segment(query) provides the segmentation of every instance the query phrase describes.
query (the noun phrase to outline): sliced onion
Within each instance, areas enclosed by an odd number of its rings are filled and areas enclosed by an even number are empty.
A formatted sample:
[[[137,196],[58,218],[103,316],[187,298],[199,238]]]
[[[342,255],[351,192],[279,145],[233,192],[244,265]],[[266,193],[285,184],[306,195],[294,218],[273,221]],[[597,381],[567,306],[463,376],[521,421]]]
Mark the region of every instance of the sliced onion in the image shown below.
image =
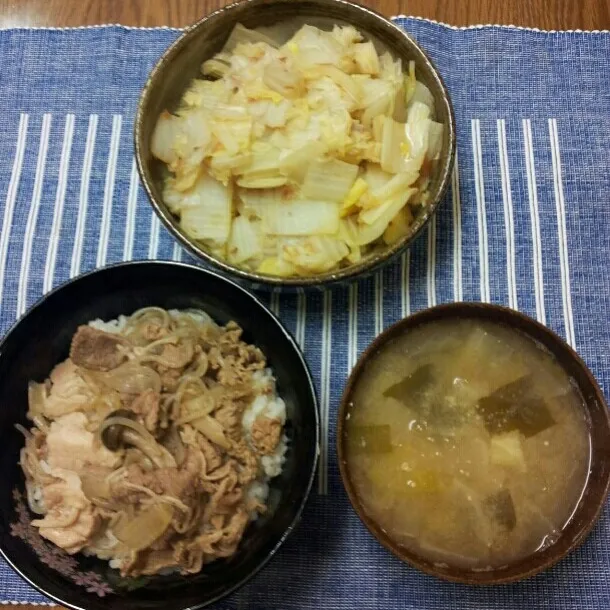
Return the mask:
[[[94,474],[83,473],[81,476],[81,487],[83,492],[90,500],[98,498],[102,499],[106,499],[110,497],[110,486],[105,477],[101,476],[97,476]]]
[[[161,392],[161,380],[157,372],[151,368],[134,363],[128,362],[108,372],[90,372],[91,376],[97,381],[110,388],[122,393],[131,394],[140,394],[148,390],[152,390],[156,392]]]
[[[36,415],[44,414],[44,408],[46,393],[45,385],[34,382],[30,381],[28,385],[28,414],[32,417]]]
[[[113,528],[113,533],[117,539],[133,551],[139,551],[145,549],[155,542],[168,528],[173,518],[173,509],[165,504],[155,504],[141,512],[132,519],[121,519]]]
[[[210,416],[208,415],[190,423],[194,427],[210,440],[220,446],[226,449],[230,448],[230,444],[224,433],[224,431],[220,423]]]
[[[182,405],[182,411],[185,415],[174,421],[174,426],[182,425],[203,417],[210,414],[216,407],[216,402],[213,396],[208,393],[208,394],[201,395],[184,402]]]

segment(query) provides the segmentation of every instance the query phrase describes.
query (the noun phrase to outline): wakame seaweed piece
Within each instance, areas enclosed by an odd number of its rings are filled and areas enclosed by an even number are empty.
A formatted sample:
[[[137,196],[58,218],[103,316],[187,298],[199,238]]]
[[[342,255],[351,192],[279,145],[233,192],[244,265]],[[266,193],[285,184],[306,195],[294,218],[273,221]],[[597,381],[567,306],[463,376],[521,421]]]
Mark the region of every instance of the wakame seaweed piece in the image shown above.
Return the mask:
[[[436,377],[434,364],[424,364],[408,375],[399,382],[391,386],[383,392],[384,396],[393,398],[411,407],[413,397],[417,399],[429,389],[434,382]]]
[[[426,414],[427,421],[436,429],[439,434],[444,434],[449,435],[469,420],[472,412],[472,407],[460,401],[454,399],[450,396],[438,396],[431,398]]]
[[[391,429],[389,425],[364,425],[350,427],[349,436],[354,453],[367,455],[372,454],[382,454],[392,452],[391,435]]]
[[[526,438],[533,436],[556,424],[546,404],[545,400],[535,393],[531,375],[527,375],[499,388],[488,396],[480,399],[477,404],[477,409],[482,418],[487,429],[490,434],[499,434],[519,430]]]
[[[519,410],[519,430],[523,433],[526,438],[533,436],[551,427],[556,423],[550,412],[544,399],[539,397],[533,400],[523,402]]]
[[[511,494],[508,489],[503,489],[485,498],[482,503],[483,509],[491,521],[508,531],[512,531],[516,525],[516,514]]]

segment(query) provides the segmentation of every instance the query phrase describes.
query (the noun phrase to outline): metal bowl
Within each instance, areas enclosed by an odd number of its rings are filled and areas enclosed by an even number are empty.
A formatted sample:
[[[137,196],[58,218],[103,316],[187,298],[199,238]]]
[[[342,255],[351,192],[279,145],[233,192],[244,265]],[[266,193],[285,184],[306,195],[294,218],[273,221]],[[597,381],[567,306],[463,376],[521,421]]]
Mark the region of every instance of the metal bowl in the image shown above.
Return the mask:
[[[610,416],[604,396],[594,377],[580,357],[554,332],[523,314],[501,306],[476,303],[456,303],[429,308],[406,318],[389,327],[372,342],[359,359],[351,374],[342,398],[337,421],[337,450],[341,478],[352,505],[362,522],[381,544],[403,561],[426,573],[445,580],[473,585],[491,585],[517,581],[533,576],[555,564],[584,542],[600,515],[610,488]],[[393,340],[427,324],[442,321],[463,319],[489,321],[505,326],[530,338],[551,353],[581,393],[590,424],[591,461],[586,486],[573,514],[555,543],[541,550],[503,566],[487,570],[475,570],[433,561],[398,543],[367,513],[354,487],[346,455],[347,428],[345,423],[353,401],[353,394],[359,379],[373,357]]]
[[[135,124],[135,149],[140,176],[154,210],[172,235],[194,256],[236,279],[258,287],[315,287],[348,280],[371,273],[406,249],[420,233],[435,212],[449,183],[454,160],[456,142],[453,110],[447,91],[437,70],[420,46],[407,34],[389,20],[368,8],[341,0],[246,0],[216,11],[192,26],[168,48],[150,74],[140,97]],[[305,277],[283,278],[246,271],[215,257],[185,233],[163,201],[162,188],[164,164],[153,158],[150,149],[151,135],[159,115],[165,109],[174,110],[189,82],[199,74],[202,62],[221,50],[232,29],[238,22],[251,28],[282,25],[290,33],[306,23],[328,30],[335,24],[353,25],[380,47],[384,47],[404,62],[415,61],[417,77],[429,88],[435,98],[436,120],[445,124],[441,156],[430,186],[430,203],[416,218],[408,235],[391,246],[380,247],[360,262],[329,272]]]

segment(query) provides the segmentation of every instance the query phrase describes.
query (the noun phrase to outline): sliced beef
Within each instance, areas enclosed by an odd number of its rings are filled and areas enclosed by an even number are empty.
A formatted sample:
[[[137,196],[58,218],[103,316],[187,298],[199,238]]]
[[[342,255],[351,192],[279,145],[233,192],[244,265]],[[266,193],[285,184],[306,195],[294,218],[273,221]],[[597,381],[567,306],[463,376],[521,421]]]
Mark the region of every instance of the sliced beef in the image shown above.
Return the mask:
[[[195,352],[193,344],[189,341],[184,341],[176,345],[168,344],[164,345],[160,357],[163,361],[163,365],[171,369],[181,369],[189,364],[193,359]]]
[[[179,468],[161,468],[148,472],[143,471],[139,466],[133,465],[128,468],[127,475],[123,480],[139,487],[144,487],[160,495],[168,495],[179,499],[188,505],[199,490],[199,481],[201,469],[201,462],[197,453],[189,450],[183,465]],[[115,496],[119,499],[128,499],[133,497],[133,491],[124,486],[122,487],[120,481],[116,486]]]
[[[125,339],[115,334],[105,332],[86,325],[79,327],[73,338],[70,351],[70,358],[77,365],[87,369],[101,371],[108,371],[117,367],[127,359],[126,351],[119,348],[130,345]]]
[[[158,365],[157,370],[160,376],[163,391],[174,392],[178,386],[182,373],[179,369],[168,368],[162,365]]]
[[[155,322],[146,322],[141,326],[140,331],[143,337],[148,341],[154,341],[162,338],[167,335],[168,331],[166,328],[160,325]]]
[[[248,484],[257,477],[259,469],[259,460],[256,454],[248,445],[246,441],[242,438],[237,442],[233,442],[231,448],[227,451],[228,455],[234,458],[238,463],[238,480],[239,484],[244,485]]]
[[[149,389],[136,397],[131,404],[130,407],[133,412],[140,416],[141,421],[149,432],[154,433],[159,425],[160,397],[159,393]]]

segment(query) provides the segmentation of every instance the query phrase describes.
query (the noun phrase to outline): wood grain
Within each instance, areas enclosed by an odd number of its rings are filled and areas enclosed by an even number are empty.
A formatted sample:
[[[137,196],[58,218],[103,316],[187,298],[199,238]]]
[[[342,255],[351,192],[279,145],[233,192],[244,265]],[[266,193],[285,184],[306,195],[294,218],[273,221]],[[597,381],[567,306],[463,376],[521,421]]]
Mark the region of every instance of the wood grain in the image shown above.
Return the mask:
[[[547,29],[610,29],[610,0],[362,0],[368,5],[387,15],[407,14],[425,17],[457,25],[488,23],[512,24]],[[182,26],[190,24],[212,10],[229,3],[232,0],[0,0],[0,26],[73,26],[106,23],[118,23],[141,26]]]
[[[490,23],[509,24],[546,29],[610,29],[610,0],[364,0],[363,3],[387,15],[405,14],[423,17],[457,25],[485,24]],[[112,23],[149,27],[166,25],[176,27],[181,27],[192,23],[211,11],[227,4],[232,0],[0,0],[0,27],[60,26],[64,27]],[[0,610],[38,610],[34,607],[0,605]]]

